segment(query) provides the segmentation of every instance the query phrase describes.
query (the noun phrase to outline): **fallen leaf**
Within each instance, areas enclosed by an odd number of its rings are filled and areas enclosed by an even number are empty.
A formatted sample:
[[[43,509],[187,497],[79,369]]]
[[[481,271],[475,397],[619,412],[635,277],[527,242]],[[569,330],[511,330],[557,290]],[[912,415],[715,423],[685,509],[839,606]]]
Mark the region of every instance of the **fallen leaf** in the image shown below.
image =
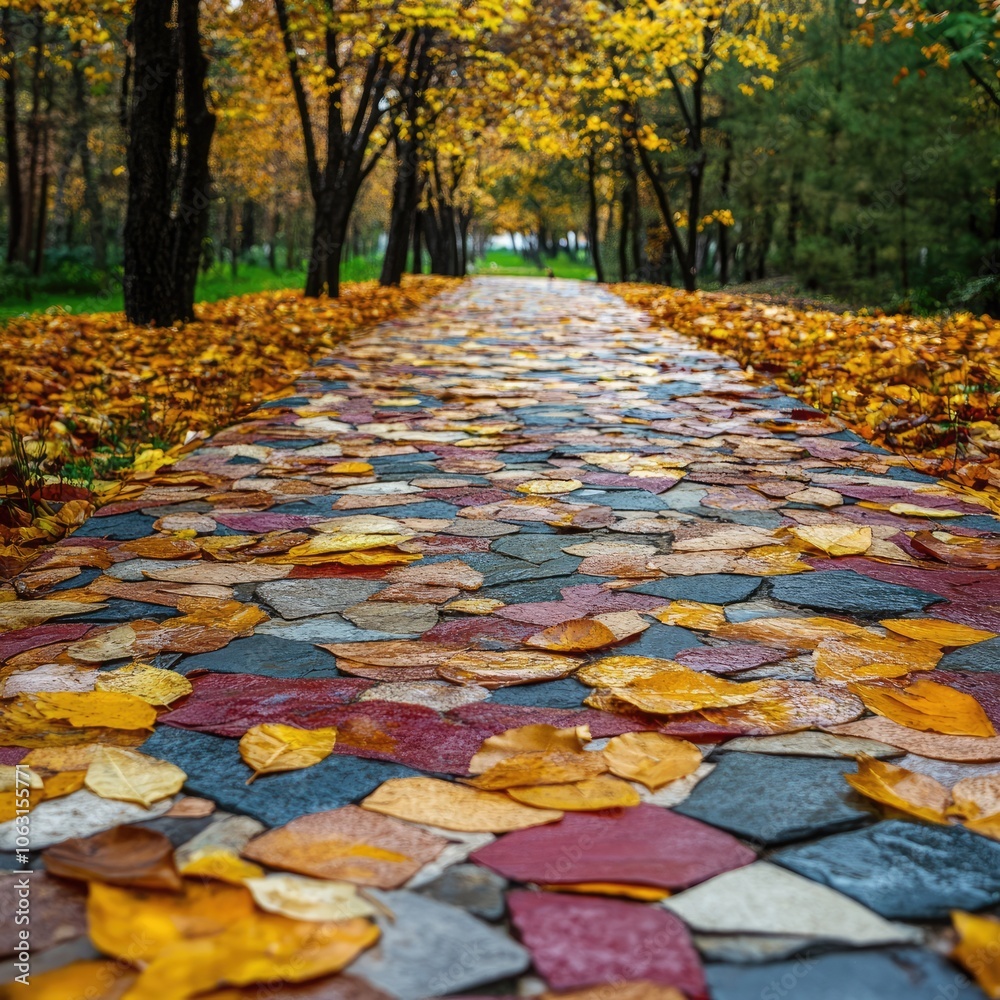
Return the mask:
[[[148,664],[134,662],[111,671],[101,671],[94,684],[97,691],[115,691],[135,696],[153,706],[166,706],[193,691],[190,681],[183,675],[171,670],[158,668]]]
[[[871,527],[849,524],[824,524],[811,526],[791,527],[788,532],[810,546],[834,557],[839,556],[862,554],[870,549],[873,539]]]
[[[491,689],[540,681],[557,679],[568,676],[576,670],[580,663],[577,658],[550,653],[519,651],[512,652],[466,651],[452,656],[437,668],[437,675],[457,683],[474,683]]]
[[[479,749],[469,762],[469,771],[473,774],[480,774],[506,759],[517,755],[529,753],[558,753],[577,754],[592,737],[587,726],[560,728],[548,724],[538,723],[509,729],[484,740]]]
[[[309,730],[278,723],[261,723],[249,729],[239,741],[239,751],[242,759],[255,771],[245,783],[249,784],[262,774],[296,770],[314,765],[328,757],[334,748],[337,736],[337,728],[326,728]]]
[[[155,802],[173,795],[179,791],[188,776],[174,764],[145,755],[136,751],[108,746],[97,747],[87,770],[84,782],[87,788],[102,798],[138,803],[148,808]]]
[[[958,941],[952,952],[952,957],[972,975],[987,997],[996,1000],[1000,997],[1000,920],[990,915],[977,915],[954,910],[951,915]]]
[[[270,874],[265,876],[247,879],[245,883],[256,903],[262,910],[298,920],[313,921],[345,921],[353,918],[375,916],[376,908],[360,895],[356,886],[348,882],[326,880],[291,874]]]
[[[997,733],[979,702],[971,696],[948,686],[920,678],[904,688],[887,685],[852,683],[848,688],[861,699],[869,710],[912,729],[931,731],[947,735],[981,737],[993,737]]]
[[[216,880],[235,885],[244,885],[248,879],[263,877],[264,871],[261,867],[241,858],[231,849],[224,847],[209,847],[195,849],[184,860],[179,869],[182,875]]]
[[[42,693],[34,696],[34,706],[45,718],[65,721],[76,727],[100,727],[130,730],[151,729],[157,717],[155,709],[145,701],[131,694],[114,691],[95,691],[91,692],[62,692]]]
[[[970,820],[981,819],[995,816],[1000,813],[1000,772],[992,774],[963,778],[953,786],[951,793],[954,803],[951,814]]]
[[[702,764],[702,753],[696,745],[687,741],[653,732],[632,732],[613,737],[602,752],[612,773],[630,781],[636,781],[655,791],[670,782],[693,773]]]
[[[426,777],[389,779],[361,802],[363,808],[401,819],[454,831],[501,833],[558,821],[564,814],[560,810],[527,806],[514,801],[506,793],[484,791],[464,785]]]
[[[612,630],[602,623],[592,619],[581,618],[571,620],[549,627],[525,640],[525,645],[535,648],[572,653],[585,652],[604,648],[617,642],[618,638]]]
[[[517,801],[541,809],[573,811],[590,811],[635,806],[642,802],[639,794],[629,783],[611,775],[602,775],[570,783],[509,788],[506,793]]]
[[[946,813],[951,802],[951,795],[947,789],[933,778],[862,754],[858,758],[858,774],[845,773],[846,780],[856,791],[881,804],[929,822],[947,824]]]
[[[664,610],[655,610],[650,613],[662,623],[704,631],[716,631],[727,623],[724,610],[721,606],[692,601],[678,600],[670,602]]]
[[[601,754],[585,752],[570,753],[566,752],[540,751],[517,754],[499,761],[473,779],[466,779],[466,784],[485,790],[502,790],[520,786],[558,784],[578,781],[599,775],[608,770],[608,765]]]
[[[71,838],[42,852],[42,858],[49,873],[63,877],[142,889],[177,891],[181,890],[181,880],[173,861],[173,845],[163,833],[132,825],[122,825],[86,838]]]
[[[934,618],[925,619],[889,619],[880,621],[881,625],[893,632],[914,640],[929,642],[941,647],[949,648],[969,645],[998,637],[997,633],[975,628],[960,623]]]

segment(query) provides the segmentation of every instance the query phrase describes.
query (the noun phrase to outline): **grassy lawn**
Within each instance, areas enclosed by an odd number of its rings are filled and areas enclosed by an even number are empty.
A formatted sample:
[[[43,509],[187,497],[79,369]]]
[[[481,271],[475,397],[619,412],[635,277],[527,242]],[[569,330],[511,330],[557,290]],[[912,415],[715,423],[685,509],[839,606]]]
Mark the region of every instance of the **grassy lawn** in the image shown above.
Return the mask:
[[[197,302],[212,302],[239,295],[252,294],[270,290],[302,287],[305,281],[305,270],[274,270],[254,264],[241,264],[234,279],[228,265],[221,264],[200,275],[197,288]],[[29,298],[18,296],[0,302],[0,323],[18,316],[48,311],[72,313],[119,311],[123,308],[121,288],[117,286],[106,295],[90,292],[34,291]],[[546,272],[510,250],[498,249],[489,251],[485,258],[477,261],[472,272],[481,275],[498,275],[544,277]],[[341,271],[342,282],[377,280],[381,267],[381,257],[357,257],[343,264]],[[595,277],[592,265],[582,254],[580,261],[570,261],[563,253],[549,263],[557,277],[591,280]]]
[[[492,249],[486,253],[485,258],[477,261],[474,266],[474,273],[481,275],[521,276],[542,277],[546,274],[545,267],[540,268],[526,260],[519,254],[508,249]],[[596,276],[592,264],[586,254],[581,253],[579,261],[572,261],[564,254],[560,253],[556,258],[545,262],[552,268],[556,277],[586,280],[595,280]]]
[[[234,279],[229,265],[219,265],[199,275],[196,298],[200,302],[211,302],[234,296],[257,293],[270,290],[301,287],[305,281],[305,270],[290,270],[274,271],[258,265],[241,264]],[[61,312],[76,313],[119,311],[123,308],[121,288],[117,286],[107,294],[48,291],[32,293],[30,299],[19,297],[0,302],[0,322],[19,316],[53,309]],[[382,260],[373,258],[355,258],[342,265],[341,276],[343,281],[360,281],[377,279]]]

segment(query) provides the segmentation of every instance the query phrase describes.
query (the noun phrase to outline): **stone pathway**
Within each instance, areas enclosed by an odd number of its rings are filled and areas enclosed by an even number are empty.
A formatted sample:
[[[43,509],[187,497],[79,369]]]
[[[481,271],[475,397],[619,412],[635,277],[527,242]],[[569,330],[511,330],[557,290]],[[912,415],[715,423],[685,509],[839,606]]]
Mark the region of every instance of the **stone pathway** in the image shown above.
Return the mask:
[[[917,676],[979,701],[987,726],[1000,721],[1000,579],[985,565],[1000,542],[1000,522],[988,507],[937,486],[815,411],[747,380],[735,364],[655,328],[607,291],[583,283],[474,279],[415,314],[357,337],[278,398],[153,479],[141,497],[105,508],[24,575],[29,600],[0,603],[3,704],[0,764],[28,763],[46,785],[30,816],[30,852],[18,859],[17,819],[0,824],[3,867],[32,870],[32,972],[38,997],[185,997],[223,986],[227,974],[201,973],[173,986],[163,970],[209,962],[191,915],[243,904],[243,878],[253,877],[257,914],[282,897],[276,912],[315,921],[332,883],[365,886],[342,915],[378,924],[382,939],[313,975],[304,943],[275,978],[308,979],[310,985],[233,988],[210,996],[348,998],[527,995],[571,991],[578,997],[905,1000],[983,997],[951,962],[951,910],[994,911],[1000,904],[1000,843],[962,824],[889,811],[848,784],[859,754],[953,786],[1000,771],[1000,738],[898,723],[865,707]],[[184,791],[142,805],[101,789],[94,746],[135,751],[184,770]],[[295,769],[251,777],[239,744],[251,728],[273,724],[337,732],[332,754],[288,759],[277,730],[263,755]],[[101,691],[160,706],[153,731],[79,709]],[[3,878],[3,948],[15,953],[16,876]],[[241,969],[232,940],[222,937],[212,962]],[[136,951],[135,926],[165,939]],[[135,676],[134,660],[169,672]],[[170,911],[172,932],[149,921]]]

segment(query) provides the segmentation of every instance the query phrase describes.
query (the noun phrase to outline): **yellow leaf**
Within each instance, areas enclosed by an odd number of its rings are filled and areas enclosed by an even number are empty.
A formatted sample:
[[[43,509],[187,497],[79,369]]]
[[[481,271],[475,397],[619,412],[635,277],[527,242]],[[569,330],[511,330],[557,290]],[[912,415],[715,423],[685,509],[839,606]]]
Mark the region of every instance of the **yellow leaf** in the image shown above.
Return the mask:
[[[95,684],[96,691],[115,691],[133,695],[154,706],[166,706],[180,698],[190,694],[193,689],[187,677],[172,670],[164,669],[138,662],[134,662],[115,670],[99,672]]]
[[[638,679],[622,687],[612,688],[612,694],[643,711],[659,714],[672,714],[711,708],[717,708],[741,705],[753,700],[760,688],[760,682],[734,682],[686,668],[666,671],[654,676]]]
[[[789,528],[790,533],[815,548],[832,556],[841,556],[861,554],[867,551],[871,546],[873,537],[871,528],[847,524],[823,524],[811,526],[800,526]]]
[[[882,804],[929,822],[947,824],[946,812],[951,802],[951,795],[946,788],[930,776],[908,770],[864,755],[859,755],[857,774],[845,774],[846,780],[856,791]]]
[[[959,647],[973,644],[998,637],[996,633],[979,629],[970,626],[941,619],[930,618],[926,619],[897,619],[883,620],[879,623],[893,632],[907,637],[911,639],[929,642],[941,647]]]
[[[264,870],[259,866],[241,858],[229,848],[211,846],[195,850],[179,869],[182,875],[212,879],[241,886],[247,879],[258,878],[264,876]]]
[[[582,488],[584,484],[580,480],[570,479],[537,479],[519,484],[515,489],[519,492],[534,495],[554,495],[572,492]]]
[[[560,729],[548,724],[532,724],[507,730],[485,739],[469,764],[469,773],[480,774],[502,761],[516,755],[533,752],[578,753],[591,738],[589,728],[585,726]]]
[[[971,914],[954,910],[952,919],[959,941],[952,952],[952,957],[971,973],[985,994],[992,1000],[1000,999],[1000,920],[992,916]]]
[[[600,649],[614,644],[618,639],[614,632],[601,622],[591,619],[582,618],[571,620],[549,627],[525,640],[524,644],[530,647],[563,652],[584,652]]]
[[[911,729],[961,736],[990,737],[997,735],[994,728],[979,702],[971,696],[948,686],[921,679],[904,688],[856,683],[849,685],[849,689],[858,696],[869,710]]]
[[[670,891],[657,887],[608,882],[582,882],[576,883],[541,884],[540,888],[549,891],[621,897],[647,902],[657,902],[670,897]],[[679,1000],[684,1000],[681,994],[672,994]],[[622,995],[616,988],[615,999]],[[565,998],[567,994],[559,994]]]
[[[634,806],[642,802],[639,794],[629,783],[611,775],[606,774],[570,783],[510,788],[506,793],[515,800],[537,808],[572,811],[587,811]]]
[[[246,986],[254,983],[301,982],[340,971],[378,940],[378,926],[364,919],[329,922],[300,921],[269,913],[253,913],[236,921],[219,934],[177,942],[163,949],[143,971],[128,995],[128,1000],[183,1000],[222,985]]]
[[[363,808],[401,819],[457,831],[501,833],[555,822],[562,818],[563,812],[555,809],[535,808],[519,804],[502,792],[483,791],[462,784],[425,777],[389,779],[361,802]]]
[[[350,882],[313,878],[301,875],[282,873],[247,879],[246,884],[258,906],[267,912],[279,914],[296,920],[315,921],[337,921],[376,915],[376,908],[359,894],[358,887]]]
[[[612,773],[627,780],[639,782],[654,791],[670,782],[693,773],[701,765],[703,758],[700,749],[694,744],[684,740],[653,732],[631,732],[610,739],[603,752]]]
[[[97,748],[85,776],[84,783],[88,789],[103,798],[138,803],[148,808],[152,803],[177,793],[186,779],[186,774],[174,764],[145,755],[136,751],[107,746]]]
[[[608,766],[601,754],[583,751],[578,753],[542,751],[516,754],[496,763],[477,777],[466,781],[467,785],[486,790],[496,790],[529,785],[562,784],[596,776],[608,770]]]
[[[129,730],[151,729],[157,717],[155,709],[145,701],[131,694],[114,691],[92,691],[88,692],[63,692],[41,693],[34,696],[34,706],[45,718],[67,721],[70,725],[78,727],[100,727]]]
[[[664,609],[651,612],[653,616],[663,623],[705,631],[715,631],[727,623],[723,608],[719,606],[695,601],[678,600],[672,602]]]
[[[337,732],[335,728],[308,730],[278,723],[263,723],[250,728],[239,741],[240,756],[255,772],[245,783],[250,783],[262,774],[296,770],[314,765],[329,756],[336,744]]]
[[[168,946],[183,939],[218,934],[234,923],[254,912],[253,898],[247,889],[216,882],[206,882],[184,879],[182,892],[177,894],[160,891],[118,887],[95,881],[90,883],[87,904],[88,933],[95,947],[103,953],[134,964],[150,961]]]

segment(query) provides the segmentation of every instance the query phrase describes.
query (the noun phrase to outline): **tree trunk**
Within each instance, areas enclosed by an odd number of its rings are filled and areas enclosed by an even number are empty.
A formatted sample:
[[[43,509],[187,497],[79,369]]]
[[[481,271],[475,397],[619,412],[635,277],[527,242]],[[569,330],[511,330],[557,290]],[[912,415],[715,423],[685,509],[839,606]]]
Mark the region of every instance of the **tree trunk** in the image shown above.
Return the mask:
[[[423,240],[424,214],[422,210],[418,209],[413,218],[411,274],[423,274]]]
[[[397,147],[397,169],[394,185],[387,244],[379,282],[384,286],[399,285],[406,267],[407,254],[416,211],[417,193],[417,171],[416,166],[417,150],[415,141],[401,141]]]
[[[630,224],[630,192],[627,184],[622,187],[620,198],[620,228],[618,246],[619,280],[623,282],[627,281],[629,277],[628,256],[628,248]]]
[[[89,231],[94,269],[102,273],[107,268],[107,249],[103,208],[98,187],[94,175],[93,161],[89,145],[90,126],[86,79],[80,62],[81,50],[77,44],[73,61],[74,107],[76,117],[75,128],[75,143],[79,153],[83,186],[83,203],[89,217]]]
[[[226,198],[225,221],[226,241],[230,259],[231,278],[236,281],[238,275],[238,260],[239,256],[238,229],[234,204],[231,198]]]
[[[24,210],[17,112],[17,66],[11,32],[11,7],[5,6],[0,17],[0,32],[2,36],[0,52],[6,71],[3,83],[4,117],[4,134],[6,145],[6,176],[8,200],[8,238],[6,254],[7,263],[12,265],[18,258],[18,249],[21,243],[24,221]]]
[[[206,102],[205,81],[208,63],[201,50],[197,0],[136,0],[133,22],[134,51],[127,154],[129,185],[124,241],[124,300],[130,322],[163,325],[193,318],[193,301],[210,197],[209,154],[215,119]],[[183,103],[184,142],[179,168],[171,165],[179,95]],[[183,95],[177,94],[179,78]]]
[[[596,185],[596,155],[592,146],[587,157],[588,197],[588,244],[594,267],[597,283],[604,283],[605,279],[600,253],[598,228],[599,224]]]

